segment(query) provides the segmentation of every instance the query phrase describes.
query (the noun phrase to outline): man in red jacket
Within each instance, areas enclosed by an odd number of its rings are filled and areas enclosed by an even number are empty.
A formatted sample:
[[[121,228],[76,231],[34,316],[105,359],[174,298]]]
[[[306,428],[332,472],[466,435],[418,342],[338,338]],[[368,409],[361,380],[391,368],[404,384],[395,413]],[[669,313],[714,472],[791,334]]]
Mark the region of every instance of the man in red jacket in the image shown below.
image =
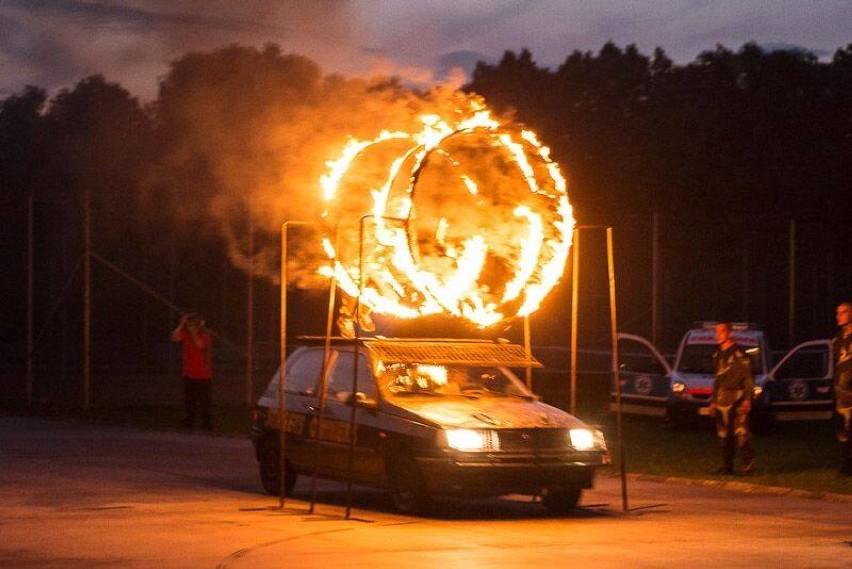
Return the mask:
[[[196,407],[200,407],[201,427],[206,430],[212,430],[211,405],[211,386],[212,382],[211,363],[211,355],[212,337],[200,315],[196,313],[182,314],[179,324],[172,333],[172,340],[177,343],[181,343],[183,348],[183,358],[182,371],[184,386],[184,405],[185,409],[184,424],[185,428],[192,428],[196,411]]]

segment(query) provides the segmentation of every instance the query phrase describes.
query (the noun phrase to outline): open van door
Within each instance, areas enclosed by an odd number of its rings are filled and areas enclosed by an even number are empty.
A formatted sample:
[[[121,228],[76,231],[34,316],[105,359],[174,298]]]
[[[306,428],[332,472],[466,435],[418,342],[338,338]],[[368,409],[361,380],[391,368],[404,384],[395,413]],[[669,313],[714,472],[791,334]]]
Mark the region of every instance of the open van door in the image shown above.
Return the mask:
[[[619,380],[621,384],[621,393],[622,413],[637,414],[665,417],[666,403],[670,390],[672,367],[650,342],[639,336],[623,333],[618,333]],[[616,411],[616,387],[613,381],[611,388],[611,410]]]
[[[833,409],[833,354],[830,340],[815,340],[800,344],[789,351],[767,375],[761,396],[765,398],[774,419],[778,421],[819,420],[831,418]]]

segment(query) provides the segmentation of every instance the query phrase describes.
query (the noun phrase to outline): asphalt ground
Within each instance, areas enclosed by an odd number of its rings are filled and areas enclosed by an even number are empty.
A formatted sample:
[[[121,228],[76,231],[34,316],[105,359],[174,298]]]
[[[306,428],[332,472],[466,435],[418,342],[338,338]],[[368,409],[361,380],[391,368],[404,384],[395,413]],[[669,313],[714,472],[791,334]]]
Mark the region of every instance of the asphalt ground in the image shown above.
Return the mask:
[[[617,476],[599,476],[594,489],[585,493],[580,508],[569,516],[555,516],[527,497],[511,496],[486,500],[442,500],[427,518],[395,515],[386,492],[356,486],[349,519],[345,518],[345,486],[321,481],[315,514],[309,514],[310,480],[301,479],[293,496],[279,509],[279,499],[261,493],[250,443],[244,439],[183,432],[146,431],[121,427],[103,427],[34,418],[0,417],[0,567],[253,567],[407,567],[527,567],[544,564],[576,564],[599,567],[852,567],[852,525],[849,514],[852,504],[843,496],[792,493],[752,487],[742,480],[691,482],[627,476],[628,509],[623,508],[621,479]]]

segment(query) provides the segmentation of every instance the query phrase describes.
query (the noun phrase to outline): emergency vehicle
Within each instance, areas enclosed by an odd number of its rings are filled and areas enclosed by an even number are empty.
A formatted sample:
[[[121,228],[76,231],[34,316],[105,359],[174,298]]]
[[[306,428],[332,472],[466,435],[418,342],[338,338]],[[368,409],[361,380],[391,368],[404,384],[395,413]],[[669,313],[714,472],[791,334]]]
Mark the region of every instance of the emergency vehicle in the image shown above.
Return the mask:
[[[717,347],[714,329],[716,322],[698,322],[682,337],[672,366],[652,344],[642,337],[619,333],[619,351],[622,412],[665,417],[672,426],[680,426],[706,417],[714,379],[712,356]],[[784,355],[775,366],[771,368],[771,354],[764,331],[758,325],[734,322],[731,326],[733,338],[749,356],[756,384],[751,423],[758,428],[768,427],[775,421],[831,419],[833,406],[832,391],[833,360],[830,340],[814,340],[798,345]],[[614,409],[615,385],[611,389]]]

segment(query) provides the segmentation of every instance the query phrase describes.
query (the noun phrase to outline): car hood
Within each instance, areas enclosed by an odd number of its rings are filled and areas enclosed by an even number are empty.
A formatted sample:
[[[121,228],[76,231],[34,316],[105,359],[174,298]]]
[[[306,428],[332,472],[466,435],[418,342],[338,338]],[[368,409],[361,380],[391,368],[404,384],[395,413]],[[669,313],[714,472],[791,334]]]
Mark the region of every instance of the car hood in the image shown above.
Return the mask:
[[[514,397],[484,397],[475,399],[460,397],[395,397],[388,401],[390,406],[442,427],[481,428],[565,428],[583,426],[582,422],[566,412],[537,401],[528,401]]]

